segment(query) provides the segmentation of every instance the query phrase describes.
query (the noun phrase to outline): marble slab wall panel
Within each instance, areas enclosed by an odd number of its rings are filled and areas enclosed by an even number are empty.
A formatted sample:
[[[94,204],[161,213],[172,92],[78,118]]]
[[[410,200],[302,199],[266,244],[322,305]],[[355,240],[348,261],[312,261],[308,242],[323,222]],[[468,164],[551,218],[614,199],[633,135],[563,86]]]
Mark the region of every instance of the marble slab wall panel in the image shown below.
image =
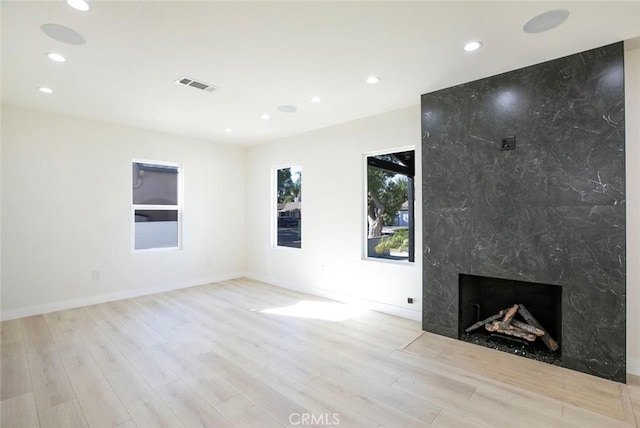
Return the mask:
[[[458,335],[458,275],[466,274],[561,285],[563,289],[562,363],[566,367],[624,383],[626,374],[625,346],[626,292],[625,264],[624,97],[623,44],[617,43],[522,69],[422,95],[423,247],[423,330],[453,337]],[[501,152],[501,138],[516,136],[516,150]]]

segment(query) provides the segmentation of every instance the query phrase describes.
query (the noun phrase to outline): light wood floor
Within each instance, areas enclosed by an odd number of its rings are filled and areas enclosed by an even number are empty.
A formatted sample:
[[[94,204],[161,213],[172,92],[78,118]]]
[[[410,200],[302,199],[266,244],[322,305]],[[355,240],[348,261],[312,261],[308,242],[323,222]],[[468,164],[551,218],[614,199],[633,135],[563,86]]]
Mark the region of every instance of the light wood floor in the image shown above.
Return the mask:
[[[299,310],[301,316],[343,315],[343,305],[249,280],[235,280],[226,282],[3,322],[1,326],[1,373],[2,427],[251,427],[337,426],[342,427],[607,427],[635,427],[640,418],[640,379],[633,376],[627,386],[426,333],[421,333],[419,323],[369,311],[356,314],[341,322],[264,312]]]

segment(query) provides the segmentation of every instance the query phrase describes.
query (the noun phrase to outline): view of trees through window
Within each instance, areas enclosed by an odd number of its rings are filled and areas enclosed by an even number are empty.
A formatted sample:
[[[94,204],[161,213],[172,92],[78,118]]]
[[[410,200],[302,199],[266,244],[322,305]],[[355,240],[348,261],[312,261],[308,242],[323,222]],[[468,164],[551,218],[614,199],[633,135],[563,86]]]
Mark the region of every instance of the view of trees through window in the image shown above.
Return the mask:
[[[367,257],[414,261],[414,171],[414,151],[401,152],[367,157]]]
[[[293,166],[276,170],[277,187],[276,191],[277,205],[277,222],[276,226],[277,234],[277,246],[297,248],[301,248],[302,198],[301,194],[302,172],[300,166]]]

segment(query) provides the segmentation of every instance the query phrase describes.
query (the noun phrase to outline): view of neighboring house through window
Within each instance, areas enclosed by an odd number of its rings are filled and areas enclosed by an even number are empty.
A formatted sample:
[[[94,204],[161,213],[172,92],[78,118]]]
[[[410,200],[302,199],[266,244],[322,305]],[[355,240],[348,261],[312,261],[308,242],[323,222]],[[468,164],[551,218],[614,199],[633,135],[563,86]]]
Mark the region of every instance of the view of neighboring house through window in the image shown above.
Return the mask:
[[[367,157],[367,256],[375,258],[414,261],[414,188],[415,166],[415,152],[411,150]]]
[[[301,192],[302,172],[301,167],[297,166],[276,169],[276,240],[277,246],[297,248],[301,248],[302,200]]]
[[[180,193],[180,166],[175,164],[135,161],[132,164],[132,199],[134,218],[134,249],[139,250],[161,248],[180,248],[180,220],[181,216]]]

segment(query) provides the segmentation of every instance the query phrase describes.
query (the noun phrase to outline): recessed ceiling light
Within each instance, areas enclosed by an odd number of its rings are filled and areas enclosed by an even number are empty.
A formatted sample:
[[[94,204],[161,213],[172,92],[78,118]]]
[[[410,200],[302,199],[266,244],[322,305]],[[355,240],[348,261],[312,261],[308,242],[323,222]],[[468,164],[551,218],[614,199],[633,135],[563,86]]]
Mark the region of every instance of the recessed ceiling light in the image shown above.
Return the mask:
[[[380,80],[380,78],[376,76],[370,76],[366,79],[366,83],[371,84],[375,84],[379,82]]]
[[[227,133],[231,133],[232,132],[232,128],[226,128],[223,130]]]
[[[530,19],[524,24],[523,29],[526,33],[539,33],[548,31],[557,27],[563,23],[569,16],[569,11],[562,9],[558,9],[545,12]]]
[[[90,8],[89,4],[86,1],[82,0],[66,0],[67,4],[73,8],[80,11],[88,11]]]
[[[310,101],[313,103],[319,103],[321,101],[320,97],[316,96],[315,96],[310,99]]]
[[[269,114],[265,113],[264,112],[261,116],[262,119],[265,120],[269,120],[270,118]]]
[[[482,46],[482,42],[478,41],[471,41],[464,45],[464,50],[468,52],[474,51],[478,49]]]
[[[40,29],[48,36],[52,38],[57,41],[68,44],[75,45],[81,45],[86,43],[86,41],[82,35],[76,31],[72,29],[60,25],[54,24],[43,24]]]
[[[48,94],[53,94],[54,91],[50,88],[46,87],[39,87],[38,90],[43,93]]]
[[[51,52],[46,54],[49,59],[56,62],[65,62],[66,60],[66,59],[63,55],[56,53]]]
[[[293,113],[297,111],[297,107],[292,105],[280,105],[282,106],[278,106],[277,108],[280,112],[287,113]]]

